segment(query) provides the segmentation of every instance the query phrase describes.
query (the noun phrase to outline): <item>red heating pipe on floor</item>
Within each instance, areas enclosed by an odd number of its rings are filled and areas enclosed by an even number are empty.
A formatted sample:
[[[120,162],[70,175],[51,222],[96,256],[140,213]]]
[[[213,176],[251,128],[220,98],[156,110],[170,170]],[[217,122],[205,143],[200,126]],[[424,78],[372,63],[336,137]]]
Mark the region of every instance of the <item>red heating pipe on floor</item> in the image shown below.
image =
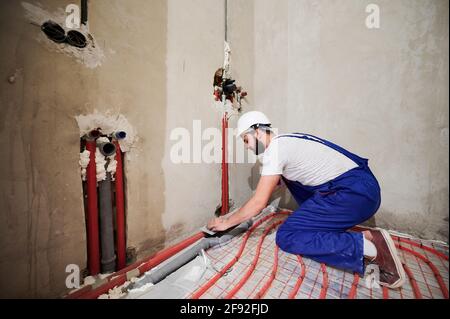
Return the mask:
[[[90,275],[97,275],[100,271],[100,260],[99,227],[97,189],[96,166],[95,158],[96,150],[96,142],[93,138],[92,140],[86,140],[86,148],[90,153],[90,160],[86,170],[87,199],[88,203],[87,208],[87,219],[86,223],[87,233],[88,257],[88,267]]]
[[[242,278],[235,287],[228,292],[224,298],[225,299],[230,299],[234,297],[235,295],[242,287],[248,280],[253,273],[256,267],[260,254],[263,242],[264,242],[265,238],[271,230],[275,228],[283,222],[284,221],[277,221],[272,224],[267,228],[266,228],[261,236],[256,249],[256,253],[254,258],[249,268]]]
[[[382,289],[383,295],[383,299],[389,299],[389,291],[387,287],[383,286]]]
[[[357,287],[359,282],[360,276],[356,273],[354,273],[354,279],[352,283],[352,285],[350,291],[348,295],[348,299],[355,299],[357,290]]]
[[[406,243],[411,245],[422,249],[434,254],[435,255],[447,261],[449,260],[449,257],[435,249],[431,247],[421,244],[423,243],[418,243],[406,238],[398,236],[392,235],[391,234],[391,238],[400,242]],[[351,230],[360,232],[364,230],[370,230],[371,228],[359,226],[354,226]]]
[[[322,263],[321,265],[321,269],[323,278],[321,291],[319,297],[319,299],[325,299],[326,297],[327,292],[328,288],[328,275],[326,265]]]
[[[288,215],[292,213],[292,211],[285,210],[278,213],[271,213],[266,216],[261,218],[254,223],[252,227],[248,230],[243,238],[242,242],[240,246],[239,250],[233,259],[227,264],[216,274],[210,279],[196,290],[190,297],[190,299],[198,299],[218,281],[239,259],[243,252],[247,242],[250,236],[257,227],[264,222],[279,215]]]
[[[268,280],[254,298],[255,299],[262,299],[265,295],[266,293],[269,289],[276,277],[277,272],[278,268],[278,257],[279,249],[278,245],[275,245],[274,259],[274,263],[269,280]]]
[[[115,176],[116,208],[116,232],[117,266],[117,270],[123,269],[126,265],[126,245],[125,222],[124,202],[123,175],[123,170],[122,153],[118,140],[113,142],[116,147],[116,161],[117,163]]]
[[[290,293],[288,297],[288,299],[294,299],[305,277],[306,271],[306,267],[301,256],[297,254],[297,258],[301,267],[301,273],[294,287]]]
[[[413,250],[403,246],[396,244],[396,247],[409,253],[420,259],[428,265],[432,271],[436,279],[444,297],[444,298],[448,299],[449,297],[449,293],[444,281],[439,271],[433,263],[427,258],[421,254]]]
[[[412,286],[414,294],[416,299],[421,299],[423,298],[416,280],[413,274],[407,265],[407,264],[404,263],[403,266],[404,269],[409,278],[411,286]]]
[[[401,242],[409,244],[416,247],[420,248],[429,252],[437,256],[442,259],[446,260],[447,261],[449,260],[448,256],[447,256],[444,254],[435,249],[422,244],[423,243],[418,243],[408,239],[396,236],[392,236],[391,234],[392,239]]]

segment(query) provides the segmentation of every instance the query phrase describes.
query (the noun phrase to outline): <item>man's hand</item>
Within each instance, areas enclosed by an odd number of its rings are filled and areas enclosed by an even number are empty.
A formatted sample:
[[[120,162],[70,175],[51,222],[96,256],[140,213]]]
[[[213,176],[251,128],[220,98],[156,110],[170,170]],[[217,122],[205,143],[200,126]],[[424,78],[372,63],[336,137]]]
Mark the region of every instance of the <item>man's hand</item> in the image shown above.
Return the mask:
[[[227,230],[231,226],[227,223],[228,219],[224,217],[217,217],[219,218],[214,218],[209,221],[207,227],[209,229],[217,232]]]
[[[272,193],[280,179],[280,175],[274,175],[270,176],[262,176],[260,179],[255,193],[249,201],[236,212],[229,215],[211,219],[208,223],[207,228],[216,231],[224,231],[249,219],[255,216],[264,209]]]

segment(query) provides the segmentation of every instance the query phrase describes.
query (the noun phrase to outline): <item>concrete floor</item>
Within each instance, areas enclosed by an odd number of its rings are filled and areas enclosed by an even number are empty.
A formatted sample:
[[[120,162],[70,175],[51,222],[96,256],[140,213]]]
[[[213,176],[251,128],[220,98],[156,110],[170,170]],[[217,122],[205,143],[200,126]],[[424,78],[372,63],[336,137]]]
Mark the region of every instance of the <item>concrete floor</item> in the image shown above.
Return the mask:
[[[270,226],[286,217],[286,215],[276,216],[269,218],[256,227],[250,235],[246,233],[236,237],[226,244],[214,247],[205,252],[207,263],[201,255],[158,284],[143,291],[129,293],[125,298],[205,298],[212,299],[229,298],[250,299],[254,298],[285,299],[289,298],[302,299],[345,299],[349,298],[364,299],[435,299],[448,298],[448,247],[445,243],[426,241],[397,234],[391,233],[395,241],[399,246],[398,251],[404,264],[408,279],[402,288],[394,290],[373,286],[369,289],[367,283],[370,279],[367,274],[363,279],[353,274],[323,265],[311,260],[286,253],[276,248],[275,241],[276,227],[270,230]],[[234,259],[244,245],[242,252],[239,258],[222,276],[219,272]],[[209,283],[210,287],[200,292]],[[212,283],[214,277],[219,279]],[[264,218],[267,213],[257,219]],[[252,270],[254,262],[256,266]]]

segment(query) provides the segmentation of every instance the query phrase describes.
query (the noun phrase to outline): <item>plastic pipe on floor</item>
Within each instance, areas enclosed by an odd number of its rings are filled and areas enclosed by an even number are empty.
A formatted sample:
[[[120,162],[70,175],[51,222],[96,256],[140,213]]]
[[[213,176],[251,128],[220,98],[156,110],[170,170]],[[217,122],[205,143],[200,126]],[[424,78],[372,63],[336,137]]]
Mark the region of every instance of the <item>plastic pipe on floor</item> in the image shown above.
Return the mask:
[[[202,250],[206,250],[220,244],[226,243],[234,237],[247,231],[253,224],[252,220],[248,220],[219,237],[208,237],[204,238],[200,241],[166,264],[151,271],[129,289],[139,288],[149,283],[155,284],[159,282],[175,271],[189,262],[199,255]]]
[[[95,288],[91,285],[86,286],[65,296],[66,299],[92,299],[96,298],[102,294],[107,293],[111,289],[124,283],[131,278],[142,274],[153,268],[204,237],[204,232],[199,232],[173,246],[167,248],[143,260],[141,260],[119,271],[112,274],[105,278],[105,283]]]

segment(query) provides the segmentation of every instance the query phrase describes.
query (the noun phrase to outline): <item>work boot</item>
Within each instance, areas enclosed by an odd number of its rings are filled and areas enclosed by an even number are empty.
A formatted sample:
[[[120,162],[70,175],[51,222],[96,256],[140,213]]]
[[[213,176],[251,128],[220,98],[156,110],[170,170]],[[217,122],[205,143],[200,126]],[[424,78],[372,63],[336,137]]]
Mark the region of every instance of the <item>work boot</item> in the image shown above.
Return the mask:
[[[394,243],[390,235],[386,230],[378,229],[369,229],[373,237],[372,242],[375,246],[377,250],[377,256],[368,262],[378,265],[380,272],[379,284],[390,288],[400,288],[404,283],[406,278],[402,263],[399,257]]]

